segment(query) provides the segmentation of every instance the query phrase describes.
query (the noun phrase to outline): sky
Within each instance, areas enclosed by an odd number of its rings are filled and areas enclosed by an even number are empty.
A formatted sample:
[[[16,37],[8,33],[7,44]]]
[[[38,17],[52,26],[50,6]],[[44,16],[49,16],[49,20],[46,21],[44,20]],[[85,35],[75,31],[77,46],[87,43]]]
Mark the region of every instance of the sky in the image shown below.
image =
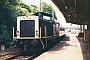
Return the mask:
[[[65,27],[67,27],[71,25],[68,23],[66,23],[66,21],[63,15],[55,5],[51,0],[41,0],[41,1],[45,1],[47,4],[51,4],[51,7],[52,5],[54,9],[58,20],[61,25]],[[21,1],[27,4],[36,5],[37,6],[38,4],[39,6],[40,0],[23,0]],[[72,23],[72,25],[73,25],[73,24]]]

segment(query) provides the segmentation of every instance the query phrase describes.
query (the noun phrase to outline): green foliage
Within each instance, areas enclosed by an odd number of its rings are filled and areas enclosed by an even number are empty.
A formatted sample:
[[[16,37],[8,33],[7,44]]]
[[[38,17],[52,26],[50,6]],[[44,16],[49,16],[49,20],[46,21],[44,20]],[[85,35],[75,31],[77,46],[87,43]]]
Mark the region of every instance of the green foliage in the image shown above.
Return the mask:
[[[50,4],[46,4],[46,2],[41,3],[43,4],[43,12],[45,12],[51,14],[52,14],[52,6]]]
[[[44,10],[42,11],[52,15],[52,8],[54,10],[51,5],[46,3],[47,2],[42,2],[43,8],[42,9]],[[57,19],[56,17],[55,10],[54,13],[54,18]]]
[[[10,36],[8,29],[7,31],[7,26],[5,25],[0,25],[1,30],[0,31],[0,45],[4,45],[3,44],[7,46],[10,45],[11,38],[11,34]]]
[[[16,12],[14,13],[18,16],[17,17],[19,16],[30,15],[30,14],[26,8],[22,8],[19,6],[16,7]]]
[[[21,15],[30,15],[30,14],[26,8],[21,8],[21,6],[20,6],[20,2],[19,2],[20,0],[13,0],[11,1],[11,0],[0,0],[0,6],[1,8],[0,8],[0,45],[3,44],[7,45],[7,46],[10,45],[10,42],[12,41],[12,28],[14,25],[12,25],[16,23],[16,17]],[[12,2],[13,1],[13,2]],[[14,2],[15,2],[15,3]]]
[[[33,5],[30,6],[31,10],[31,14],[39,12],[39,8],[37,6]]]
[[[21,5],[19,4],[23,1],[21,0],[7,0],[11,3],[10,4],[15,6],[16,5]]]
[[[25,8],[29,11],[27,12],[31,12],[31,10],[30,6],[25,4],[26,3],[22,3],[20,4],[21,8]]]
[[[11,22],[13,21],[12,18],[12,12],[13,8],[10,4],[10,2],[9,2],[6,0],[1,2],[4,4],[0,5],[1,6],[0,13],[1,17],[0,15],[0,45],[3,44],[7,45],[11,40],[11,33],[10,29],[11,29],[13,23]]]

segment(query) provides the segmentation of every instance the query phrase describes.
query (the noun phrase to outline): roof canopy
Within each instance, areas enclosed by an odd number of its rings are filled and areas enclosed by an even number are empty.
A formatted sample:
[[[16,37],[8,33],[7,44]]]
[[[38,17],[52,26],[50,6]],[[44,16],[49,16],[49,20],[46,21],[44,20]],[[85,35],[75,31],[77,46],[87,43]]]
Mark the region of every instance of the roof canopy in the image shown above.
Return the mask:
[[[90,10],[89,12],[90,8],[89,9],[90,5],[90,0],[52,0],[52,1],[58,8],[63,14],[65,18],[67,23],[79,24],[80,25],[84,24],[88,24],[89,19],[90,21],[90,15],[89,17]]]

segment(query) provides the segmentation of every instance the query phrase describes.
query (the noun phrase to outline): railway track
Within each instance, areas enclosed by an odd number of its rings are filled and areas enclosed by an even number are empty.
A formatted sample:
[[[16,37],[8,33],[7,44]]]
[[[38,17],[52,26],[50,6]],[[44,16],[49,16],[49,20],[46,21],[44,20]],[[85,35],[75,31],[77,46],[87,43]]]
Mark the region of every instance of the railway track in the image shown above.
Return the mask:
[[[41,50],[43,51],[38,52],[40,51],[36,52],[28,52],[26,51],[14,53],[9,53],[1,57],[0,60],[31,60],[36,57],[43,53],[45,51]]]
[[[30,59],[37,54],[33,53],[34,52],[21,52],[21,53],[14,56],[7,59],[5,60],[26,60]]]
[[[0,60],[5,60],[12,57],[20,54],[20,52],[15,52],[17,53],[9,53],[5,55],[1,56]]]
[[[41,49],[38,50],[40,51],[34,50],[29,51],[31,52],[27,51],[29,52],[25,51],[19,52],[20,51],[15,52],[17,51],[8,51],[11,52],[7,54],[2,56],[0,59],[1,60],[31,60],[35,58],[44,52],[50,49],[39,50]],[[51,48],[50,46],[49,48]]]
[[[42,54],[44,52],[50,49],[52,47],[49,47],[49,48],[37,51],[36,49],[35,51],[33,50],[29,51],[31,52],[27,51],[29,52],[25,51],[19,52],[13,52],[12,54],[12,52],[5,55],[0,58],[0,60],[31,60]]]
[[[39,51],[37,50],[32,50],[29,52],[30,51],[26,52],[28,51],[16,52],[12,52],[5,55],[0,58],[0,60],[31,60],[35,58],[44,52],[50,49],[51,47],[48,48],[43,50],[38,49],[40,50]]]

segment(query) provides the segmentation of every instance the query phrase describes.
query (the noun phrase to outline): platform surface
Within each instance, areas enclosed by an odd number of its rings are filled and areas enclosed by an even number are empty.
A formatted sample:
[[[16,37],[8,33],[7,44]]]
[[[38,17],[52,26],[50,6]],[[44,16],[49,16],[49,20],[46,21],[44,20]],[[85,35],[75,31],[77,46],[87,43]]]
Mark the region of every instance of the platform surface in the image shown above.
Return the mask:
[[[32,60],[90,60],[90,56],[89,58],[90,55],[87,51],[87,50],[83,42],[83,38],[81,37],[77,37],[77,35],[75,34],[69,34],[71,35],[67,35],[63,40],[64,41],[60,41],[60,43],[59,43],[54,47],[48,51],[46,52],[45,52],[36,58]]]

